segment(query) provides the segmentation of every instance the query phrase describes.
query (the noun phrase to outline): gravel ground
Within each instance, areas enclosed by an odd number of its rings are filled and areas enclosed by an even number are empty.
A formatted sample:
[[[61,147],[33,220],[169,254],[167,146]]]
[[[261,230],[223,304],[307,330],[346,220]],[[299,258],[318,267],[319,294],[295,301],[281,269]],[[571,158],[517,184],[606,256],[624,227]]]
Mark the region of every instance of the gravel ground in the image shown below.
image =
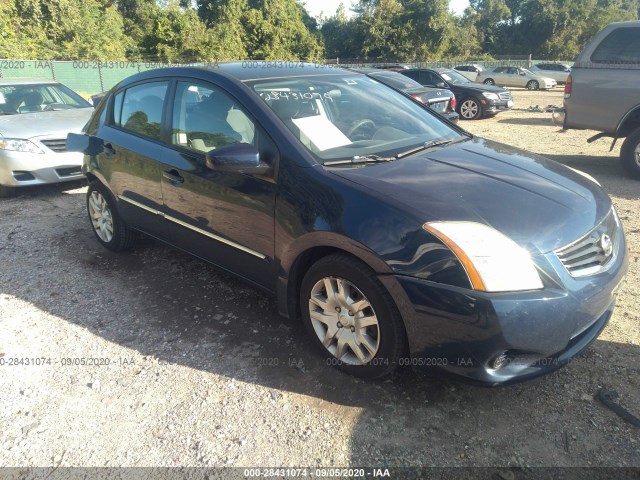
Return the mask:
[[[532,105],[562,104],[562,94],[514,90],[516,109],[493,118],[462,124],[474,133],[545,155],[595,176],[611,196],[624,223],[630,250],[630,269],[611,323],[599,339],[567,368],[528,383],[492,389],[471,386],[452,379],[406,370],[382,382],[364,382],[336,372],[318,359],[300,324],[278,317],[274,299],[200,261],[149,240],[127,254],[110,254],[95,241],[86,219],[83,184],[38,188],[11,199],[0,199],[0,358],[6,363],[0,367],[0,465],[7,466],[431,466],[640,466],[640,432],[592,398],[603,385],[619,392],[621,405],[640,415],[640,323],[638,287],[640,283],[640,182],[625,179],[618,161],[619,145],[610,153],[607,139],[588,145],[585,141],[593,132],[562,132],[551,124],[550,114],[526,111]],[[8,366],[9,358],[30,358],[32,365]],[[66,365],[71,358],[95,359],[92,365]]]

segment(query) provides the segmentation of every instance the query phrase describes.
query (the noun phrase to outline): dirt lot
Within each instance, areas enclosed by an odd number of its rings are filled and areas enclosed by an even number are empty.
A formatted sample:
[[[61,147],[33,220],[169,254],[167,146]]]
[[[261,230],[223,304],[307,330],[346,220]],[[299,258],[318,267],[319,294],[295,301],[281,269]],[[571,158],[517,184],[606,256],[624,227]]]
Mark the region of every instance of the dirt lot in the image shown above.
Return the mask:
[[[118,255],[104,250],[93,237],[85,214],[83,185],[40,188],[0,202],[0,357],[5,363],[0,368],[0,466],[472,466],[640,466],[640,432],[592,398],[602,385],[616,390],[624,407],[640,415],[640,183],[625,178],[617,160],[619,146],[611,153],[606,139],[589,146],[585,141],[593,132],[561,132],[551,124],[550,114],[525,111],[531,105],[561,104],[562,93],[514,91],[516,109],[491,119],[462,124],[472,132],[547,156],[595,176],[612,198],[624,223],[630,249],[630,270],[610,325],[595,344],[566,368],[541,379],[509,387],[488,389],[409,371],[382,382],[365,383],[323,366],[299,324],[278,317],[274,299],[195,259],[151,241],[145,241],[132,252]],[[51,359],[43,365],[8,366],[9,358]],[[92,358],[109,365],[65,365],[70,358]]]

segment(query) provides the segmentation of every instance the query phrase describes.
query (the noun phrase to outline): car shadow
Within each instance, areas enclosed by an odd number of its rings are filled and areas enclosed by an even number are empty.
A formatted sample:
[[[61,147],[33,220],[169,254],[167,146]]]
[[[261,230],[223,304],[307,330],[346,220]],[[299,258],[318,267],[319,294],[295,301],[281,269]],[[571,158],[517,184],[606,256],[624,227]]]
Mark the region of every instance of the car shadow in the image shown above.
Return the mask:
[[[497,123],[504,124],[520,125],[533,126],[542,126],[547,127],[554,124],[549,113],[549,118],[543,117],[521,118],[504,118],[497,121]],[[543,113],[541,112],[535,112],[538,113]]]
[[[632,406],[640,406],[637,392],[629,378],[638,378],[639,347],[598,341],[568,367],[556,373],[526,383],[491,389],[469,385],[432,371],[403,370],[382,381],[365,381],[350,377],[325,364],[299,321],[278,316],[275,298],[189,255],[147,239],[131,252],[117,254],[104,250],[92,236],[83,215],[66,216],[62,232],[42,238],[43,249],[26,259],[24,268],[36,270],[42,258],[47,258],[46,277],[30,275],[9,282],[0,271],[0,293],[14,296],[112,343],[134,350],[153,362],[181,365],[270,389],[274,393],[290,391],[315,408],[335,411],[336,405],[361,409],[349,440],[351,465],[365,466],[458,465],[517,465],[530,458],[536,464],[576,464],[578,457],[567,459],[560,436],[562,431],[583,432],[587,427],[581,394],[593,394],[601,382],[623,389]],[[627,433],[621,420],[609,412],[605,414],[605,433],[588,431],[590,442],[607,438],[614,426]],[[4,243],[0,258],[3,262],[20,252],[19,239]],[[54,278],[73,272],[74,286],[60,287]],[[573,448],[589,451],[590,446],[576,443]]]

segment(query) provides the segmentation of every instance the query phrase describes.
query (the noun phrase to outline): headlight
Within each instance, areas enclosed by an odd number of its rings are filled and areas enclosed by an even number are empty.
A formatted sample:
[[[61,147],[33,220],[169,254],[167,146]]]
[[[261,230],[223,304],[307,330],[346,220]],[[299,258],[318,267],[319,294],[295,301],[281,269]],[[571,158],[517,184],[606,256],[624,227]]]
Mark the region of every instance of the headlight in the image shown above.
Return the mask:
[[[483,92],[483,96],[488,99],[497,101],[499,98],[497,94],[487,92]]]
[[[44,153],[37,145],[32,142],[28,140],[22,139],[4,138],[0,138],[0,149],[4,150],[21,152],[30,153],[42,154]]]
[[[494,229],[483,224],[472,222],[431,222],[423,224],[423,228],[437,237],[455,254],[466,271],[474,290],[490,292],[499,292],[543,289],[543,285],[536,268],[528,252],[519,246],[511,239]]]

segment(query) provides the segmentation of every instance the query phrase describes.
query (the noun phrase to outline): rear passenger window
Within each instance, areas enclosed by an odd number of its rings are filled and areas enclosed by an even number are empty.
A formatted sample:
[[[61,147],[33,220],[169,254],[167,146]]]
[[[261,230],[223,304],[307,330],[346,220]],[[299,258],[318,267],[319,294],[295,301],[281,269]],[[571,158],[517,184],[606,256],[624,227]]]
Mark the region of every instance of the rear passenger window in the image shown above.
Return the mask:
[[[603,63],[640,64],[640,28],[635,27],[631,28],[619,28],[610,33],[600,44],[591,56],[591,61],[595,63]]]
[[[114,124],[130,131],[150,138],[160,140],[162,115],[164,102],[168,88],[169,82],[152,82],[128,88],[114,97]]]
[[[178,82],[175,96],[173,112],[172,144],[200,152],[206,152],[232,144],[237,143],[255,144],[255,123],[247,113],[226,93],[210,85],[186,82]]]

